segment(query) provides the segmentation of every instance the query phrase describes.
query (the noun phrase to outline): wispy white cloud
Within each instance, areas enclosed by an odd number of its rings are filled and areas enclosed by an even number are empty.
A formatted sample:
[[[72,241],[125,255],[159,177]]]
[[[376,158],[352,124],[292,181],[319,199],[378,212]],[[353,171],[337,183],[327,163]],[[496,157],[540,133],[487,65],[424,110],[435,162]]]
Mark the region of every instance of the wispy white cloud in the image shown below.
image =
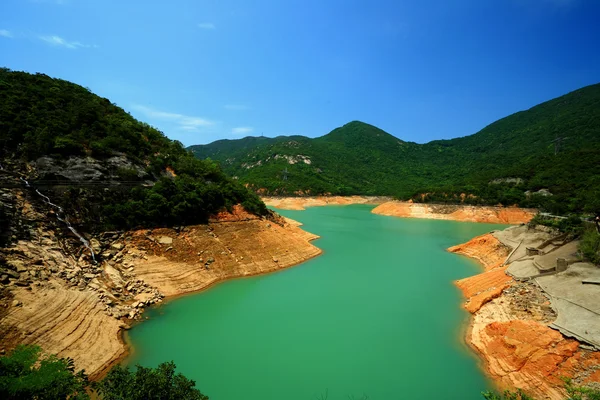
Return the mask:
[[[246,135],[252,133],[254,130],[254,128],[250,127],[237,127],[232,129],[232,134],[237,135]]]
[[[216,25],[214,23],[206,22],[202,22],[204,23],[199,23],[197,24],[198,28],[208,30],[212,30],[216,29]]]
[[[179,129],[190,132],[198,132],[200,128],[213,126],[217,122],[200,117],[183,115],[183,114],[167,112],[154,109],[153,108],[135,104],[132,108],[140,112],[149,118],[157,120],[167,121],[176,124]]]
[[[45,42],[50,45],[59,47],[63,47],[71,49],[98,47],[95,45],[89,45],[76,41],[69,41],[59,36],[55,35],[49,36],[39,36],[39,39]]]
[[[249,106],[240,104],[228,104],[223,107],[228,110],[239,111],[249,110],[250,108]]]
[[[13,36],[11,32],[7,30],[3,29],[0,29],[0,36],[8,38],[13,38]]]

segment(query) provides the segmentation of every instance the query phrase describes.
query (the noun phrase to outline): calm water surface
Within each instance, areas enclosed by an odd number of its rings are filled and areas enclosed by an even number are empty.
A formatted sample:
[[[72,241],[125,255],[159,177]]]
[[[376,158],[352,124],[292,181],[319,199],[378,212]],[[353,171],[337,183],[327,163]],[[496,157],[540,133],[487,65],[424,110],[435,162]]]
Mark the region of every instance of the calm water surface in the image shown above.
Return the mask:
[[[480,392],[488,386],[477,366],[477,360],[462,342],[462,331],[467,315],[460,308],[460,294],[451,281],[478,272],[480,268],[470,259],[445,252],[446,247],[464,242],[475,236],[505,226],[499,225],[386,217],[372,214],[368,205],[311,207],[305,211],[279,211],[284,215],[302,222],[305,229],[321,236],[314,244],[323,249],[324,254],[299,266],[268,275],[225,282],[205,292],[177,299],[145,313],[151,319],[130,330],[129,338],[135,350],[127,363],[155,366],[164,361],[174,360],[179,371],[197,382],[197,387],[212,400],[313,400],[328,392],[328,400],[359,398],[365,393],[372,400],[411,399],[481,399]]]

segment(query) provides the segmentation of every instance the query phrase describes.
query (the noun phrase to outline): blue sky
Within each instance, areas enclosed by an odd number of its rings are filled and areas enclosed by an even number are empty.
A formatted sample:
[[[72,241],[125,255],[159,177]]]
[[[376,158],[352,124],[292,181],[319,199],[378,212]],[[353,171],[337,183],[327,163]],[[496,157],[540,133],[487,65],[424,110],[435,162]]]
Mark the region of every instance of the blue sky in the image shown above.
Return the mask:
[[[0,66],[31,72],[41,72],[81,84],[187,145],[207,143],[217,139],[259,135],[271,136],[295,134],[319,136],[354,119],[371,123],[402,139],[422,143],[432,140],[473,134],[495,120],[583,86],[600,82],[600,0],[269,0],[0,0]]]

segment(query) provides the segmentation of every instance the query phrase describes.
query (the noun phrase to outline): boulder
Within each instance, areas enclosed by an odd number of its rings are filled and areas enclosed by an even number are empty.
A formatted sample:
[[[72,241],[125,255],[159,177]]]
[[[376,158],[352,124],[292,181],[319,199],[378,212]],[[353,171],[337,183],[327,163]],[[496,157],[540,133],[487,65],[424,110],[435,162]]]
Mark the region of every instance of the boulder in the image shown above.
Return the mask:
[[[99,241],[95,238],[93,238],[89,240],[89,243],[93,251],[97,254],[101,252],[101,245]]]
[[[20,260],[9,260],[7,263],[7,264],[11,269],[16,271],[17,272],[22,272],[27,271],[27,269],[24,262]]]
[[[4,270],[3,268],[2,273],[3,274],[8,275],[8,277],[16,279],[18,279],[20,278],[20,274],[17,272],[10,270]]]
[[[109,279],[113,282],[116,287],[121,287],[121,290],[124,283],[124,281],[122,276],[119,270],[108,264],[106,264],[104,268],[104,272]]]
[[[168,236],[162,236],[158,238],[158,243],[165,245],[169,245],[173,243],[173,238],[172,238]]]
[[[107,170],[100,161],[90,157],[71,157],[65,160],[60,160],[46,156],[40,158],[34,163],[37,169],[41,179],[64,179],[76,181],[99,181],[107,174]]]

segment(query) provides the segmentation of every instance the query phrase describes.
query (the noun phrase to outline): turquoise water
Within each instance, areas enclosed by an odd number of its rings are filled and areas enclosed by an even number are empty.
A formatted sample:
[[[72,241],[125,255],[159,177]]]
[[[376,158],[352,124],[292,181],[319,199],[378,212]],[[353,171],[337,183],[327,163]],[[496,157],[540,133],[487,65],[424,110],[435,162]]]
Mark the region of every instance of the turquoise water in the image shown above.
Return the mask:
[[[151,318],[130,331],[129,338],[135,349],[128,363],[155,366],[164,361],[174,360],[179,371],[197,382],[197,387],[212,400],[312,400],[328,394],[328,400],[357,399],[366,394],[370,400],[407,399],[481,399],[480,392],[488,386],[477,365],[477,360],[463,342],[462,331],[467,315],[460,307],[461,296],[451,281],[478,272],[480,268],[470,259],[445,252],[446,248],[504,225],[482,224],[386,217],[372,214],[369,205],[310,207],[305,211],[279,211],[284,215],[302,222],[305,229],[321,236],[314,244],[324,250],[323,255],[298,266],[272,274],[226,282],[205,292],[177,299],[145,313]]]

